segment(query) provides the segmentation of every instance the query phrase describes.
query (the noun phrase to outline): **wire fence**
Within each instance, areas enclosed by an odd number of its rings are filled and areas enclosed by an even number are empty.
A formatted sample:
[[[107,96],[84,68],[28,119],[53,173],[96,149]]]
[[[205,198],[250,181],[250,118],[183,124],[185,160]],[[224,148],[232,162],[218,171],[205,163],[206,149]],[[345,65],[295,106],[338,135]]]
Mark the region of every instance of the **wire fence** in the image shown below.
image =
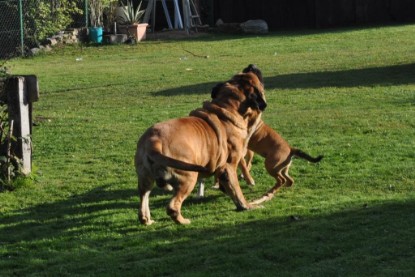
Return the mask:
[[[8,56],[12,56],[22,52],[22,35],[20,17],[19,5],[19,1],[15,0],[10,0],[8,1],[0,1],[0,10],[2,11],[0,14],[0,58],[7,58]]]
[[[0,59],[6,59],[25,54],[31,47],[37,46],[49,35],[68,27],[77,28],[86,27],[88,23],[86,16],[86,6],[87,0],[0,0]]]

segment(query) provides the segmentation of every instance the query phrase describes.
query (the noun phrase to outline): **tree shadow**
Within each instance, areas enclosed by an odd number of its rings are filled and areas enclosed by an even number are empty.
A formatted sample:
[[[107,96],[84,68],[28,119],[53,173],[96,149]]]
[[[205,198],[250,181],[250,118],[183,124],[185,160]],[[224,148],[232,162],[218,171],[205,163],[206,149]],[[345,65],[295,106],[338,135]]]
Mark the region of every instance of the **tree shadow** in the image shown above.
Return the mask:
[[[114,190],[112,185],[106,185],[95,188],[84,194],[76,195],[72,196],[65,200],[42,204],[32,207],[20,210],[9,216],[2,216],[0,219],[0,237],[0,246],[4,243],[10,243],[23,240],[27,242],[47,239],[67,233],[70,230],[76,230],[96,219],[102,213],[116,215],[122,213],[122,210],[137,211],[138,207],[138,192],[134,189]],[[151,209],[155,211],[164,211],[173,193],[156,187],[152,191],[150,202]],[[194,204],[203,203],[207,203],[215,199],[218,196],[211,195],[202,199],[194,199],[190,197],[184,202]],[[95,226],[94,229],[104,228],[104,223]],[[132,202],[131,198],[137,198]],[[166,220],[170,220],[166,214]],[[138,225],[138,218],[136,217],[136,222]]]
[[[298,37],[299,36],[320,35],[325,34],[340,34],[344,33],[388,27],[404,26],[408,23],[392,23],[374,24],[368,24],[357,26],[342,26],[322,28],[286,28],[271,31],[265,34],[254,34],[222,29],[216,28],[206,32],[194,33],[188,34],[184,31],[166,31],[158,32],[149,35],[147,39],[153,43],[155,42],[166,43],[173,43],[185,41],[199,41],[206,42],[226,40],[237,40],[251,38],[284,38],[294,36]]]
[[[258,210],[246,212],[248,216],[241,222],[230,224],[214,224],[206,223],[205,227],[180,226],[172,228],[167,226],[177,226],[171,221],[157,223],[151,227],[131,227],[119,225],[138,224],[130,222],[107,222],[93,226],[90,218],[99,215],[79,216],[110,210],[115,213],[122,209],[135,209],[136,204],[129,200],[119,201],[130,197],[132,190],[109,190],[103,186],[88,193],[60,202],[42,205],[24,210],[18,215],[12,215],[1,220],[0,231],[1,245],[33,241],[32,253],[5,253],[8,258],[17,255],[23,256],[22,262],[29,259],[30,255],[41,255],[50,246],[43,244],[44,239],[65,235],[76,251],[76,263],[59,263],[59,261],[72,260],[74,254],[67,250],[58,255],[55,262],[51,262],[48,268],[51,272],[63,271],[67,273],[92,275],[116,272],[127,277],[140,271],[140,276],[176,276],[179,269],[182,276],[225,276],[236,275],[263,276],[274,273],[277,267],[279,276],[291,276],[295,275],[320,276],[334,275],[351,276],[357,273],[361,276],[387,275],[392,272],[396,275],[410,275],[413,271],[414,241],[410,239],[415,231],[415,201],[359,203],[338,212],[297,215],[286,217],[273,215],[265,219],[255,219]],[[95,232],[106,228],[118,230],[122,237],[115,239],[111,236],[85,236],[79,229]],[[152,204],[156,209],[164,206],[164,201],[152,199]],[[91,251],[81,245],[93,245],[99,255],[91,256]],[[26,264],[16,271],[17,275],[28,273],[25,269]],[[57,242],[56,248],[68,246],[63,242]],[[90,265],[99,262],[99,267]],[[204,221],[201,216],[197,221]]]
[[[341,71],[335,71],[315,72],[287,74],[264,78],[265,89],[294,89],[298,88],[305,89],[316,89],[326,87],[357,87],[361,86],[366,87],[381,86],[400,85],[415,84],[415,63],[407,64],[369,68],[356,69]],[[188,86],[171,88],[155,92],[154,96],[192,95],[202,94],[206,94],[207,99],[210,98],[211,89],[219,82],[207,82]]]
[[[268,77],[264,80],[266,88],[278,88],[283,89],[308,88],[337,87],[357,87],[362,86],[366,87],[381,86],[400,85],[415,84],[415,63],[411,64],[406,64],[380,67],[356,69],[341,71],[313,72],[309,73],[298,73],[281,75],[272,77]]]
[[[274,273],[277,268],[279,276],[353,276],[358,272],[360,276],[375,276],[393,272],[398,275],[413,273],[413,256],[415,252],[413,241],[407,241],[415,231],[415,218],[413,214],[415,202],[411,200],[407,202],[372,203],[360,204],[348,209],[324,215],[304,217],[293,215],[286,218],[278,216],[265,219],[236,223],[232,225],[201,229],[183,228],[172,234],[170,230],[161,229],[154,231],[141,233],[144,241],[160,239],[160,243],[146,249],[140,249],[132,237],[126,238],[138,257],[135,268],[158,275],[169,276],[177,274],[178,264],[182,270],[181,274],[188,276],[210,276],[214,275],[227,276],[267,276]],[[163,267],[150,263],[155,257],[155,251],[157,257],[162,256]],[[182,238],[173,244],[164,244],[163,241],[168,240],[174,241],[176,236]],[[118,262],[128,260],[128,255],[124,255]]]
[[[201,95],[205,94],[206,95],[206,99],[210,99],[211,95],[211,89],[219,82],[208,82],[204,83],[196,84],[193,85],[170,88],[163,90],[154,92],[153,95],[156,96],[168,96],[187,95]]]

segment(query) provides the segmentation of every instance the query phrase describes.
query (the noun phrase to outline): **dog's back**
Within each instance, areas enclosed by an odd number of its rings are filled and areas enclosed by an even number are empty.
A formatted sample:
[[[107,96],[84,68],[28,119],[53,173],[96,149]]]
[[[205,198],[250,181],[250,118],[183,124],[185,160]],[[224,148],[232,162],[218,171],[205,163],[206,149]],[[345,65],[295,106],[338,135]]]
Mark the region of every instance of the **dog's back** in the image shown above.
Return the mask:
[[[287,157],[290,153],[291,148],[287,141],[282,138],[278,133],[269,126],[263,122],[261,122],[256,130],[251,137],[248,144],[248,149],[251,150],[265,158],[269,155],[277,152],[281,155],[286,155]]]

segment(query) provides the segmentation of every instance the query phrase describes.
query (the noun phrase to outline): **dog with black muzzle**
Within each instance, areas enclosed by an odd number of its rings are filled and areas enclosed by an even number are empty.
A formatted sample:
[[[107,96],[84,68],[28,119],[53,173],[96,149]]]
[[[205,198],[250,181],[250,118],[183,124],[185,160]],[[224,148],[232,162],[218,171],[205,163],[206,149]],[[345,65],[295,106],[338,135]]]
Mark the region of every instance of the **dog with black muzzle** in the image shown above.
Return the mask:
[[[167,213],[178,224],[189,224],[190,220],[182,216],[181,209],[182,203],[192,191],[198,179],[214,175],[218,178],[221,185],[234,202],[238,210],[252,209],[254,205],[249,204],[241,191],[237,175],[237,167],[246,152],[248,141],[260,120],[261,114],[267,106],[263,86],[256,74],[249,72],[237,74],[223,84],[213,93],[211,101],[204,102],[202,107],[191,112],[188,117],[179,118],[157,123],[145,131],[138,141],[135,157],[135,165],[138,178],[138,187],[140,200],[139,215],[140,222],[147,225],[153,223],[150,213],[149,202],[150,194],[155,182],[159,187],[171,186],[174,190],[173,195],[167,207]]]

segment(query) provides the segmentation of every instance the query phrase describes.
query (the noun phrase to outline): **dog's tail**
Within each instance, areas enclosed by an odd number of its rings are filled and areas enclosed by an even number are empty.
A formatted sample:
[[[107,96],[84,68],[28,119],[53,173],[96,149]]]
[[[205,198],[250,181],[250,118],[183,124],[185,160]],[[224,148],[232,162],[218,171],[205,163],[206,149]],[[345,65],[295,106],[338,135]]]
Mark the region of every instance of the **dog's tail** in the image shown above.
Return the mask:
[[[150,162],[155,163],[168,167],[176,168],[177,169],[187,171],[193,171],[203,173],[210,173],[208,169],[200,165],[191,164],[186,162],[181,161],[164,155],[159,152],[155,151],[152,151],[148,158]]]
[[[324,156],[323,155],[319,155],[319,156],[315,158],[313,157],[301,150],[300,149],[292,148],[291,151],[291,155],[294,156],[304,159],[311,162],[316,163],[322,160]]]

